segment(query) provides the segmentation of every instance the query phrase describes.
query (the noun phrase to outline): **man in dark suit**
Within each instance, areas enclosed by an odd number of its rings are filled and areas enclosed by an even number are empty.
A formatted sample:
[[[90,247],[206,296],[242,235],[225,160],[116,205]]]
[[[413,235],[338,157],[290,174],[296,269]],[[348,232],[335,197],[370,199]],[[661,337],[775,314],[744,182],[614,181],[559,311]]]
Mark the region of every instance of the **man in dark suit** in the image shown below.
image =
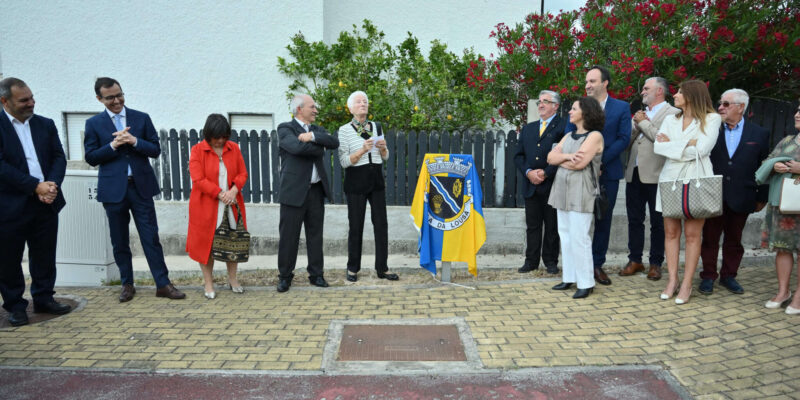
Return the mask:
[[[601,174],[598,183],[605,187],[608,200],[608,208],[602,219],[595,221],[595,228],[592,242],[595,280],[599,283],[605,285],[610,285],[611,281],[602,268],[606,260],[612,220],[613,211],[619,187],[619,180],[624,177],[624,171],[622,167],[621,154],[629,146],[632,127],[631,121],[630,104],[610,97],[607,90],[611,79],[610,72],[602,66],[592,66],[586,74],[586,94],[598,100],[604,110],[605,116],[605,124],[602,133],[604,141],[604,147],[602,157]],[[574,131],[576,127],[570,123],[567,127],[567,132]]]
[[[561,102],[560,96],[556,92],[545,90],[539,93],[538,103],[539,120],[526,125],[520,133],[514,161],[517,168],[524,178],[525,215],[526,219],[526,241],[525,262],[518,272],[526,273],[539,268],[540,254],[548,273],[555,274],[559,272],[558,267],[559,241],[556,211],[548,203],[551,186],[558,167],[547,164],[547,155],[554,145],[560,141],[564,134],[565,120],[556,114]],[[544,226],[544,239],[542,234]]]
[[[65,176],[66,160],[54,122],[50,119],[34,114],[35,102],[30,88],[21,80],[9,77],[0,81],[0,101],[4,107],[0,117],[0,291],[4,302],[2,307],[9,312],[8,321],[13,327],[28,324],[27,307],[29,302],[23,298],[25,283],[21,263],[26,243],[29,250],[29,270],[32,281],[30,291],[36,313],[63,314],[70,312],[71,306],[56,302],[53,296],[56,277],[56,252],[58,225],[58,213],[65,205],[65,200],[59,188]]]
[[[330,135],[323,127],[312,125],[318,112],[314,101],[310,96],[302,94],[292,98],[290,107],[295,117],[292,121],[281,123],[278,128],[281,165],[279,194],[280,208],[278,266],[280,275],[276,291],[283,292],[289,290],[294,274],[301,228],[305,226],[309,279],[311,284],[321,287],[329,286],[323,276],[323,260],[322,241],[325,197],[332,200],[332,193],[329,185],[323,160],[325,149],[337,149],[339,145],[338,138]]]
[[[700,273],[701,281],[699,292],[707,295],[713,293],[713,283],[718,277],[721,285],[736,295],[745,292],[735,278],[745,250],[740,241],[749,214],[755,211],[759,211],[767,204],[769,185],[757,185],[755,181],[755,172],[769,153],[769,132],[751,121],[743,117],[749,102],[749,95],[741,89],[730,89],[722,94],[718,110],[723,120],[717,142],[710,155],[715,175],[723,175],[723,214],[717,217],[707,219],[704,224],[701,251],[703,268]],[[717,266],[720,238],[723,234],[722,249],[722,265],[718,275]]]
[[[148,158],[157,158],[161,152],[158,136],[149,116],[144,113],[124,107],[125,99],[119,83],[112,78],[102,77],[96,80],[95,87],[96,98],[107,108],[86,121],[84,145],[86,161],[93,166],[99,166],[97,200],[103,203],[108,218],[110,234],[115,261],[120,271],[122,288],[119,298],[120,303],[130,301],[135,295],[129,238],[130,215],[132,214],[148,264],[157,287],[156,296],[182,300],[186,296],[172,285],[168,277],[168,272],[158,234],[158,227],[153,197],[161,191]]]

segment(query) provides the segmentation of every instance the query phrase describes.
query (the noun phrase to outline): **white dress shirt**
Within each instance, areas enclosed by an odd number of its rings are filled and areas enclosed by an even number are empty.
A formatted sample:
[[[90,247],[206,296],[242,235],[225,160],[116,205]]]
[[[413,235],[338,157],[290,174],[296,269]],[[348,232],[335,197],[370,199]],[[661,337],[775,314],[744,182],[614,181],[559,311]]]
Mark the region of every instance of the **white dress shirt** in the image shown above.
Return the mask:
[[[22,146],[26,159],[30,176],[37,178],[40,182],[44,182],[44,177],[33,142],[32,135],[29,122],[31,118],[29,118],[23,122],[19,121],[4,109],[4,112],[14,128]]]
[[[312,172],[310,182],[312,184],[318,183],[321,179],[317,170],[316,166],[312,162]],[[312,143],[315,139],[314,135],[310,129],[310,125],[296,118],[295,119],[296,122],[301,125],[306,132],[311,132],[312,134]]]

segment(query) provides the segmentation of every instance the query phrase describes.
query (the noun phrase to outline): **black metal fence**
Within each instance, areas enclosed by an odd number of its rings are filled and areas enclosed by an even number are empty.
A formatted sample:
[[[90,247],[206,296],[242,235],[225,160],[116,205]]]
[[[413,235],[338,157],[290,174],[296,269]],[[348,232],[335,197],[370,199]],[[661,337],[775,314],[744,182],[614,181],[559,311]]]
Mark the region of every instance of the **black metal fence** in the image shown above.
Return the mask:
[[[420,167],[425,153],[473,154],[483,193],[483,207],[520,207],[525,204],[521,192],[523,178],[516,170],[513,160],[517,142],[516,131],[416,132],[390,131],[385,134],[390,156],[384,167],[386,176],[386,199],[388,205],[411,205]],[[263,131],[233,131],[231,139],[239,144],[249,175],[246,186],[241,190],[246,203],[278,203],[279,176],[278,137],[276,131]],[[191,189],[191,182],[188,170],[188,159],[191,147],[201,140],[198,130],[188,130],[160,130],[161,155],[154,163],[162,189],[161,200],[188,201]],[[784,135],[795,133],[793,116],[798,104],[768,99],[752,99],[749,114],[752,121],[772,131],[771,146],[775,145]],[[327,177],[332,184],[333,196],[332,203],[345,204],[342,188],[343,173],[336,151],[327,151],[324,158]],[[562,108],[563,115],[569,106],[565,103]]]

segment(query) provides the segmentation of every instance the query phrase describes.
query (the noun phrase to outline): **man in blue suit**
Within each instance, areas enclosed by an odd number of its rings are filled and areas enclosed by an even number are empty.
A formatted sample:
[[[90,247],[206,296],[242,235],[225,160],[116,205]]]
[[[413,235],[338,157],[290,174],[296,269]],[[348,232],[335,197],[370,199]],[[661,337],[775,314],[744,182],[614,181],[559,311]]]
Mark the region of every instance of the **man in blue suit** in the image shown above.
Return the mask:
[[[741,243],[742,233],[750,213],[763,209],[768,199],[769,185],[756,185],[755,172],[769,153],[769,131],[743,117],[749,102],[749,95],[742,89],[730,89],[722,94],[718,110],[723,120],[717,142],[710,155],[715,175],[723,175],[723,214],[717,217],[707,219],[704,224],[701,250],[702,264],[700,293],[707,295],[713,293],[713,283],[718,278],[722,286],[736,294],[741,294],[745,291],[735,279],[744,253],[744,248]],[[721,270],[717,273],[717,259],[719,251],[720,239],[723,233]]]
[[[605,285],[610,285],[611,281],[602,268],[606,260],[613,212],[619,187],[619,180],[625,176],[621,160],[621,153],[629,146],[632,127],[631,121],[630,104],[610,97],[607,90],[611,79],[610,72],[602,66],[592,66],[587,73],[585,80],[586,84],[585,88],[587,96],[595,97],[603,108],[605,115],[605,124],[602,133],[604,141],[604,148],[602,156],[601,174],[598,183],[605,187],[609,203],[608,208],[602,219],[595,221],[595,228],[592,242],[595,280],[599,283]],[[575,131],[575,125],[569,123],[566,132]]]
[[[86,161],[93,166],[99,166],[97,200],[103,203],[107,216],[115,261],[120,271],[122,286],[119,302],[130,301],[135,294],[129,237],[130,214],[132,214],[148,264],[157,287],[156,296],[182,300],[186,296],[173,286],[168,277],[168,271],[159,239],[157,221],[153,197],[161,191],[148,158],[157,158],[161,152],[158,136],[148,114],[124,107],[125,98],[119,83],[112,78],[103,77],[96,79],[95,90],[97,99],[107,108],[86,121],[84,145]]]
[[[0,117],[0,293],[4,301],[3,306],[9,313],[8,321],[13,327],[29,323],[26,310],[29,302],[23,298],[25,283],[21,263],[26,243],[29,249],[29,270],[32,281],[30,291],[36,313],[65,314],[71,311],[71,306],[56,302],[53,296],[56,277],[56,252],[58,225],[58,213],[65,205],[64,197],[59,189],[65,175],[66,160],[54,121],[34,114],[35,102],[30,88],[21,80],[9,77],[0,81],[0,101],[4,107]]]
[[[559,273],[558,267],[559,241],[556,211],[548,203],[551,186],[558,167],[547,163],[547,153],[563,138],[565,121],[557,113],[561,100],[556,92],[545,90],[540,92],[537,104],[540,119],[525,126],[520,133],[514,161],[517,168],[524,178],[523,194],[525,199],[526,239],[525,262],[518,272],[526,273],[539,268],[540,255],[549,274]]]

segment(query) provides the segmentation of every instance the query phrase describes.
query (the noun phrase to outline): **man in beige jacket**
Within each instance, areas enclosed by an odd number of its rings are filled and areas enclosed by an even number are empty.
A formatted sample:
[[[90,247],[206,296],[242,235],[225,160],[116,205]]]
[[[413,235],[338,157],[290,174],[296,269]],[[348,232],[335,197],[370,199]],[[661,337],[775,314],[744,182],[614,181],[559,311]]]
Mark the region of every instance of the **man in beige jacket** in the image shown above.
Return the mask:
[[[643,103],[648,107],[643,111],[637,111],[632,120],[633,127],[625,176],[626,184],[626,204],[628,219],[628,233],[629,261],[619,274],[626,277],[645,270],[642,262],[644,243],[644,222],[647,206],[650,216],[650,246],[648,280],[659,280],[661,276],[661,265],[664,259],[664,231],[662,214],[655,209],[658,178],[665,161],[664,157],[653,153],[654,140],[665,117],[677,114],[679,110],[664,101],[669,87],[665,78],[653,77],[647,79],[641,93]]]

